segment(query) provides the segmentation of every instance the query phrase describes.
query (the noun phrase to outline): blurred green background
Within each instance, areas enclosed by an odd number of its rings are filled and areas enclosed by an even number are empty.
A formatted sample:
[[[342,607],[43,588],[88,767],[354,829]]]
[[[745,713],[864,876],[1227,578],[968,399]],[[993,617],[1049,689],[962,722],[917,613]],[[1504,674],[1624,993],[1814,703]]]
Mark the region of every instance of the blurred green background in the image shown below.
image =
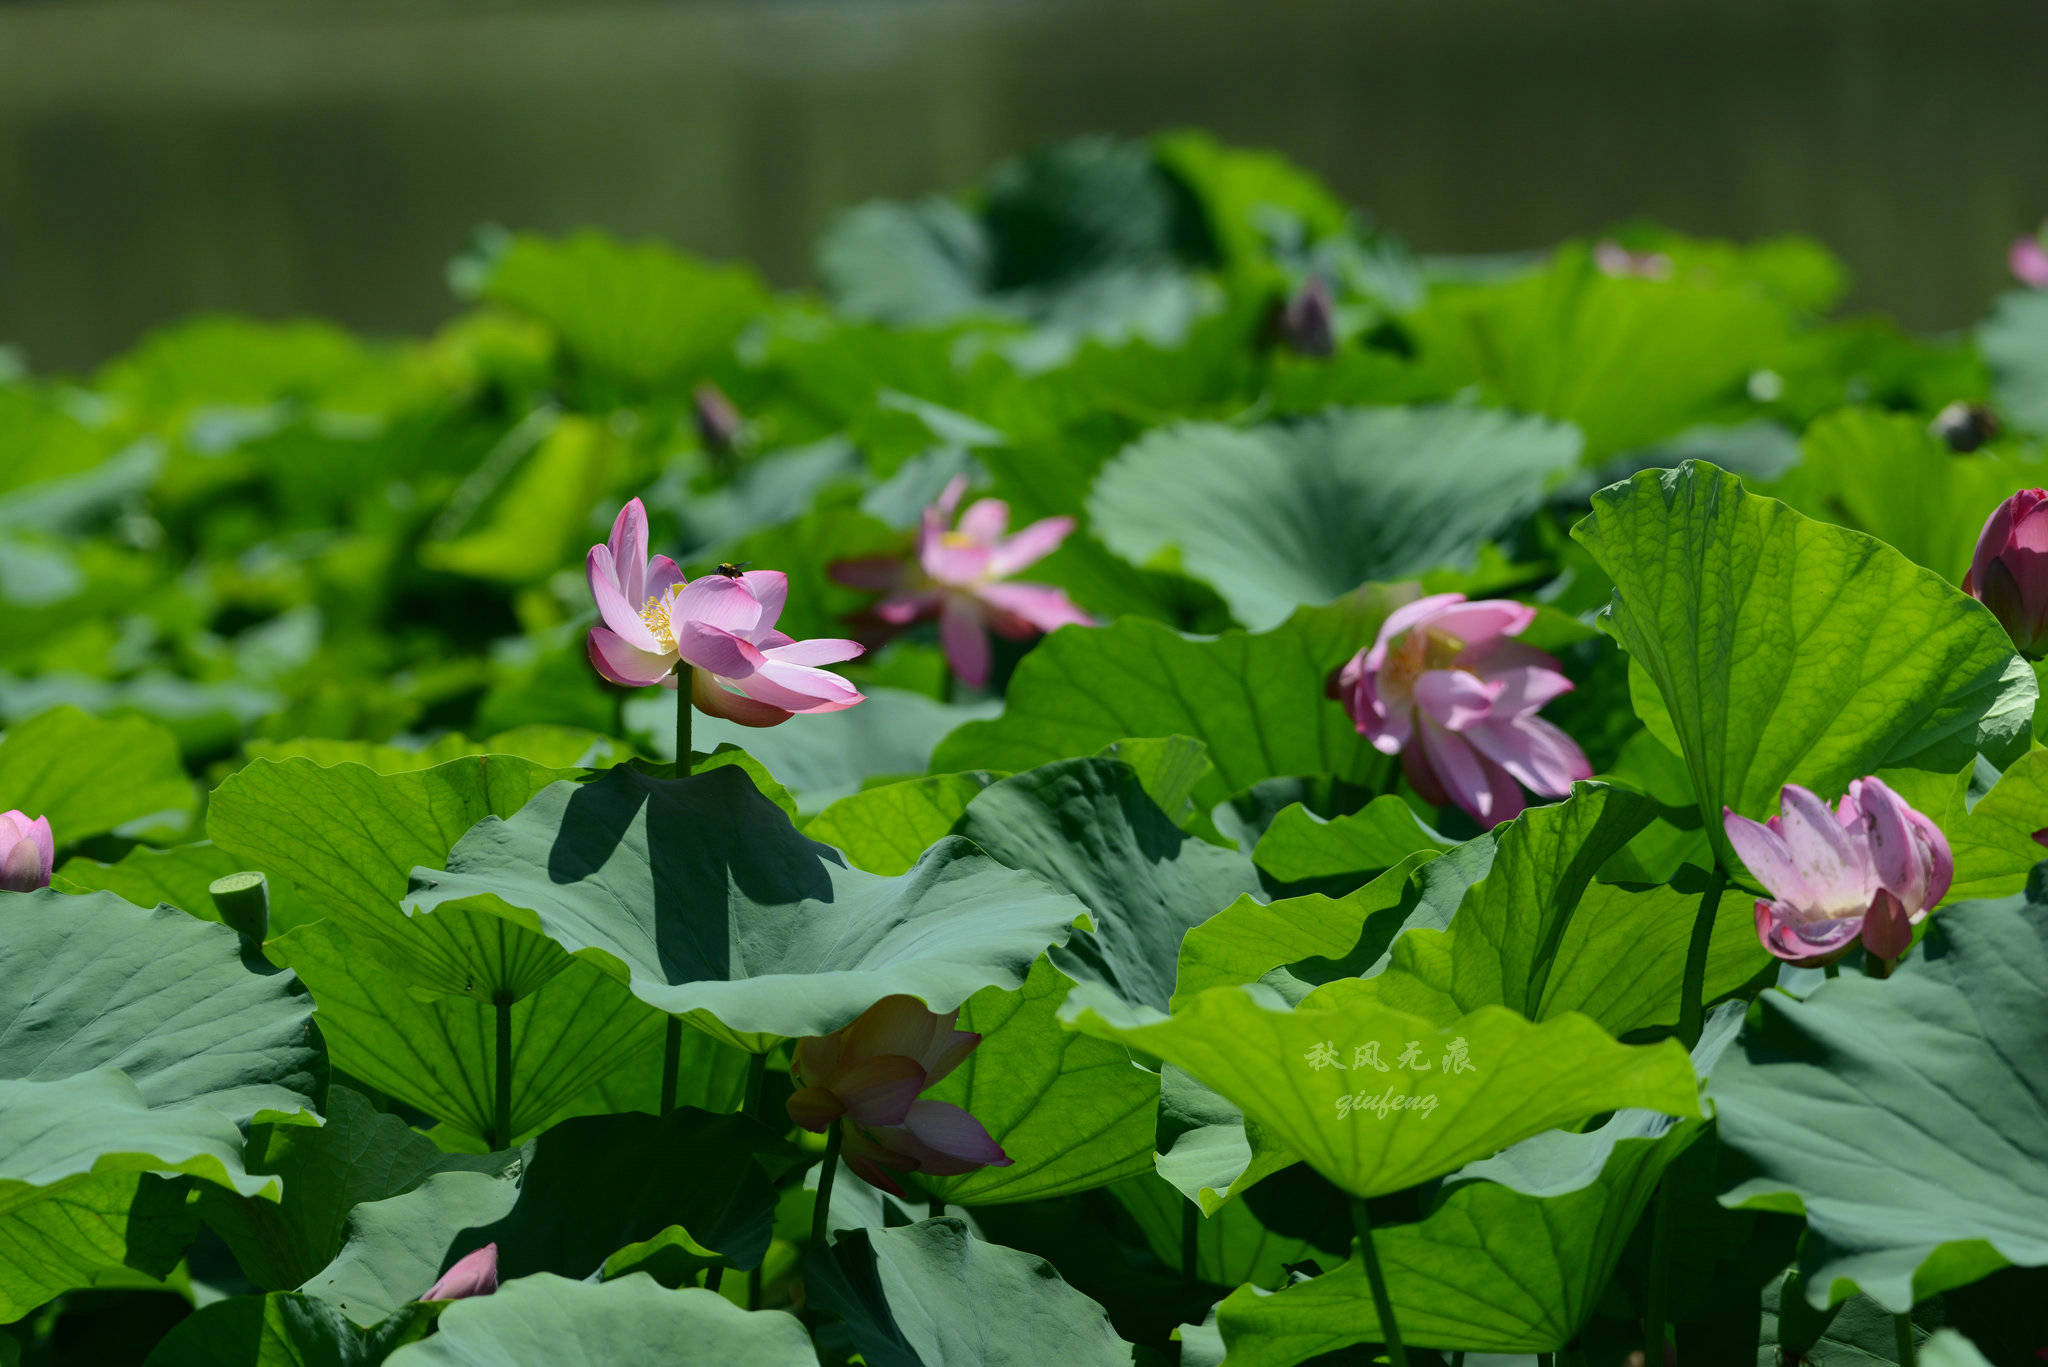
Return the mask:
[[[588,225],[759,264],[776,284],[808,283],[810,244],[836,213],[867,198],[936,192],[975,182],[1001,157],[1070,134],[1203,126],[1229,142],[1284,151],[1424,251],[1518,251],[1643,215],[1700,235],[1811,233],[1843,256],[1856,276],[1851,306],[1883,308],[1917,329],[1962,326],[2004,285],[2004,244],[2048,212],[2048,4],[2021,0],[1117,0],[705,0],[701,3],[186,3],[73,0],[0,6],[0,335],[40,370],[88,368],[154,326],[197,310],[323,315],[371,332],[419,332],[453,312],[444,267],[480,222],[555,232]]]

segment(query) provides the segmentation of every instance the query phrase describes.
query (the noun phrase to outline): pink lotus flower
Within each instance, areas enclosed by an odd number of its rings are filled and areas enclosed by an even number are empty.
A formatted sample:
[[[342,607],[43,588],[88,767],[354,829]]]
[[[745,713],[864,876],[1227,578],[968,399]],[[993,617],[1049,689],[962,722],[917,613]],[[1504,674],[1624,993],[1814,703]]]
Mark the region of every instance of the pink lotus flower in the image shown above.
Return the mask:
[[[1993,612],[2022,653],[2035,660],[2048,653],[2048,490],[2022,489],[1994,508],[1983,527],[1962,587]]]
[[[473,1251],[457,1261],[419,1299],[423,1301],[441,1301],[488,1295],[498,1290],[498,1246],[493,1242]]]
[[[1374,644],[1345,664],[1331,680],[1330,695],[1341,700],[1358,728],[1384,754],[1400,753],[1408,780],[1425,799],[1439,805],[1452,801],[1484,825],[1512,819],[1525,808],[1522,788],[1551,799],[1568,794],[1572,781],[1591,776],[1591,765],[1566,733],[1535,715],[1544,704],[1574,688],[1553,656],[1512,639],[1534,620],[1534,608],[1508,600],[1467,601],[1460,593],[1425,597],[1395,610],[1385,621]]]
[[[48,820],[42,817],[31,820],[19,809],[0,812],[0,891],[33,892],[49,885],[54,867],[54,839]]]
[[[1772,897],[1756,901],[1756,926],[1763,945],[1773,955],[1803,967],[1819,966],[1842,956],[1860,934],[1867,951],[1885,961],[1900,957],[1911,944],[1913,927],[1947,894],[1954,872],[1950,849],[1940,829],[1874,776],[1853,781],[1833,813],[1812,791],[1789,784],[1781,792],[1781,814],[1762,824],[1724,808],[1724,831],[1742,861]]]
[[[950,1073],[981,1042],[978,1034],[953,1029],[959,1012],[933,1013],[915,997],[894,994],[879,1001],[849,1025],[829,1035],[798,1041],[791,1070],[799,1088],[786,1103],[790,1118],[805,1129],[821,1134],[837,1121],[842,1125],[842,1158],[863,1181],[901,1197],[905,1192],[883,1169],[955,1176],[986,1166],[1008,1166],[1012,1161],[972,1115],[949,1103],[917,1099],[920,1093]]]
[[[832,578],[851,587],[888,590],[873,612],[886,625],[899,628],[936,616],[945,655],[955,675],[974,689],[987,684],[991,661],[990,631],[1019,640],[1069,624],[1093,625],[1057,587],[1002,581],[1054,551],[1074,529],[1072,517],[1046,518],[1008,536],[1009,505],[991,498],[979,499],[954,519],[969,480],[963,474],[950,482],[936,503],[925,509],[912,562],[883,557],[842,561],[832,567]]]
[[[798,641],[774,629],[789,591],[786,574],[770,571],[715,573],[689,582],[668,556],[647,557],[647,517],[637,497],[620,512],[607,544],[592,547],[587,558],[588,580],[603,622],[589,631],[588,650],[592,663],[607,680],[629,686],[676,686],[677,663],[692,666],[692,701],[699,710],[753,727],[775,726],[795,714],[840,711],[865,700],[849,682],[816,666],[853,659],[865,651],[856,641],[837,639]]]
[[[1673,263],[1664,253],[1631,251],[1612,239],[1604,239],[1595,245],[1593,254],[1596,265],[1601,272],[1609,277],[1660,280],[1668,279],[1672,275]]]
[[[2037,233],[2016,238],[2010,245],[2008,253],[2008,267],[2018,281],[2034,289],[2048,289],[2048,248],[2044,248],[2042,235]]]

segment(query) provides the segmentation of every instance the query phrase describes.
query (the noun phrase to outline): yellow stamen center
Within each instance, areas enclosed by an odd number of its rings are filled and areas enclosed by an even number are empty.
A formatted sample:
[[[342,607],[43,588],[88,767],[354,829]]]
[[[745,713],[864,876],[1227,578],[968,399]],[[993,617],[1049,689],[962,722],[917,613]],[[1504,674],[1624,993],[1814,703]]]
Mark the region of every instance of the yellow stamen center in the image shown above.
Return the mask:
[[[680,593],[682,586],[678,585],[669,588],[664,594],[650,597],[643,606],[640,617],[664,652],[673,652],[676,648],[671,621],[670,608],[673,601]]]
[[[973,537],[958,531],[948,531],[941,536],[941,544],[950,549],[963,549],[972,548],[979,544]]]
[[[1438,629],[1431,628],[1405,633],[1389,652],[1381,673],[1381,687],[1384,691],[1390,684],[1401,696],[1408,696],[1420,674],[1431,670],[1452,668],[1465,643],[1458,638]]]

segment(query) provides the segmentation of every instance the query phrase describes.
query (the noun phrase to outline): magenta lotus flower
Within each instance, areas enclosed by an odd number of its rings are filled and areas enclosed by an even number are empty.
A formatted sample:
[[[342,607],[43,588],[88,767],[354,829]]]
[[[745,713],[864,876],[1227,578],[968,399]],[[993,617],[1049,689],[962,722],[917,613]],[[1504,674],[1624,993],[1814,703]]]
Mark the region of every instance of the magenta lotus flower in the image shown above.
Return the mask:
[[[1786,785],[1781,792],[1781,814],[1762,824],[1724,808],[1724,831],[1738,856],[1771,896],[1756,902],[1756,929],[1765,948],[1776,957],[1807,968],[1838,959],[1860,935],[1868,953],[1884,961],[1899,958],[1911,944],[1913,927],[1947,894],[1953,875],[1952,855],[1941,830],[1874,776],[1853,781],[1834,812],[1803,786]]]
[[[2019,490],[1993,510],[1982,529],[1963,587],[1993,612],[2022,653],[2035,660],[2048,653],[2048,492],[2038,488]]]
[[[1536,715],[1543,705],[1573,688],[1555,657],[1513,639],[1534,620],[1534,608],[1509,600],[1467,601],[1462,594],[1449,593],[1422,598],[1390,613],[1372,646],[1345,664],[1331,680],[1330,695],[1341,700],[1358,728],[1382,753],[1401,755],[1404,771],[1417,792],[1438,806],[1452,801],[1484,825],[1512,819],[1525,808],[1522,788],[1547,798],[1565,797],[1572,782],[1593,772],[1583,752],[1562,730]]]
[[[2034,289],[2048,289],[2048,248],[2044,248],[2043,232],[2015,238],[2008,251],[2008,267],[2018,281]]]
[[[637,497],[620,512],[607,544],[592,547],[587,558],[588,580],[603,622],[589,631],[588,650],[592,663],[607,680],[624,685],[677,687],[677,663],[692,666],[692,701],[699,710],[748,726],[775,726],[795,714],[839,711],[864,701],[864,696],[844,679],[817,666],[851,660],[865,651],[856,641],[839,639],[796,640],[774,629],[789,591],[786,574],[770,571],[715,573],[689,582],[668,556],[647,557],[647,517]]]
[[[54,835],[46,817],[31,819],[18,809],[0,813],[0,891],[28,892],[48,887],[54,866]]]
[[[1668,279],[1672,275],[1673,263],[1664,253],[1629,250],[1613,239],[1604,239],[1595,245],[1593,253],[1595,264],[1602,273],[1610,277],[1658,280]]]
[[[963,474],[949,483],[936,503],[925,509],[912,562],[880,557],[842,561],[832,566],[832,578],[851,587],[888,590],[873,612],[880,621],[895,629],[936,616],[944,652],[954,675],[974,689],[987,685],[991,659],[990,631],[1018,641],[1068,624],[1093,625],[1057,587],[1005,580],[1057,549],[1075,527],[1072,517],[1047,518],[1008,535],[1009,505],[991,497],[977,500],[954,520],[969,480]]]
[[[879,1001],[849,1025],[827,1036],[800,1039],[793,1052],[792,1073],[799,1089],[785,1103],[790,1118],[805,1129],[822,1134],[836,1122],[842,1125],[842,1158],[865,1182],[901,1197],[906,1193],[884,1170],[954,1176],[988,1166],[1008,1166],[1012,1161],[973,1116],[953,1104],[918,1099],[920,1093],[950,1073],[980,1043],[981,1035],[954,1029],[959,1012],[934,1013],[915,997],[894,994]]]
[[[419,1299],[423,1301],[442,1301],[489,1295],[498,1290],[498,1246],[493,1242],[473,1251],[457,1261]]]

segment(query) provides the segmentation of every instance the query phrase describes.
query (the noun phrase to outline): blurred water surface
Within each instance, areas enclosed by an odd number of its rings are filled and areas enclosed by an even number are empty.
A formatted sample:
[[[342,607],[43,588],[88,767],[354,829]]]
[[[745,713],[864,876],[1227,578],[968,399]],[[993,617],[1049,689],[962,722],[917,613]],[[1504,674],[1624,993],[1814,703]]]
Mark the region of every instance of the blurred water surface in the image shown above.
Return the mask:
[[[1063,135],[1200,124],[1228,140],[1283,150],[1426,251],[1530,248],[1642,214],[1706,235],[1811,232],[1846,257],[1858,280],[1854,304],[1884,308],[1922,329],[1966,325],[2003,283],[2003,245],[2048,209],[2048,5],[2038,0],[941,0],[709,0],[680,4],[295,3],[74,0],[0,7],[0,339],[21,345],[38,369],[91,366],[150,327],[197,309],[324,314],[373,332],[421,331],[451,311],[443,265],[481,221],[553,231],[591,225],[758,263],[777,283],[807,282],[811,241],[834,213],[865,198],[960,188],[1002,156]]]

